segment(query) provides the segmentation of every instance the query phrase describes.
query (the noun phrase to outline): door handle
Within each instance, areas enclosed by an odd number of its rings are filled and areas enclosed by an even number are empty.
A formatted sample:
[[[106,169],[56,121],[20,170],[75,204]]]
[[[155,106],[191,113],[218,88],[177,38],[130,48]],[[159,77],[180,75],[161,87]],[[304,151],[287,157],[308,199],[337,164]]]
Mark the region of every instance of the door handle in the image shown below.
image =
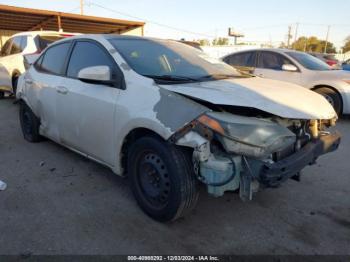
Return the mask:
[[[25,83],[30,85],[34,83],[33,82],[31,79],[25,79]]]
[[[258,76],[263,78],[264,76],[264,74],[258,74]]]
[[[67,94],[68,93],[68,89],[62,86],[57,86],[56,89],[57,92],[61,94]]]

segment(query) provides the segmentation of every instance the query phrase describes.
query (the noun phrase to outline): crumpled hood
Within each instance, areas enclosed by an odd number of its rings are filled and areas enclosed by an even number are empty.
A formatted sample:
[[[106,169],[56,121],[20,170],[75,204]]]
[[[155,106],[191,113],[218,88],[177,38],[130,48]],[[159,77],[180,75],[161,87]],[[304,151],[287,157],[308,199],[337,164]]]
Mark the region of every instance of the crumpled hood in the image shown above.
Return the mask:
[[[218,105],[228,105],[255,108],[284,118],[297,119],[330,119],[335,118],[336,114],[333,108],[324,97],[303,87],[293,84],[285,82],[260,78],[258,77],[251,78],[237,78],[214,81],[169,85],[161,85],[161,87],[171,91]]]

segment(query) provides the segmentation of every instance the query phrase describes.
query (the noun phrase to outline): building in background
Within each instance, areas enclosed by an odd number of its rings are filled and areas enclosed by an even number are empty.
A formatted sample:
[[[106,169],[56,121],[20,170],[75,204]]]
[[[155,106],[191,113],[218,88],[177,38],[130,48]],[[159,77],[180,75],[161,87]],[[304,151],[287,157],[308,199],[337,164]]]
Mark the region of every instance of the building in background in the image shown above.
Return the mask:
[[[65,32],[84,33],[96,34],[97,33],[110,33],[126,35],[144,36],[144,22],[98,17],[73,14],[69,13],[51,11],[17,7],[5,5],[0,5],[0,47],[4,44],[9,37],[18,32],[42,30],[49,30]]]

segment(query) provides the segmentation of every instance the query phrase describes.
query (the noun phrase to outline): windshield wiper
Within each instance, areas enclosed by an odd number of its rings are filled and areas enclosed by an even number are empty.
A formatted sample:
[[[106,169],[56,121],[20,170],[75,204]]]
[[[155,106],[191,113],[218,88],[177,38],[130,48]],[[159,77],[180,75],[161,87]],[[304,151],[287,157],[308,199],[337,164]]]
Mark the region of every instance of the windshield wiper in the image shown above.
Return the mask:
[[[211,79],[216,80],[221,79],[234,78],[238,78],[247,77],[242,75],[225,74],[213,74],[211,75],[205,75],[197,78],[197,80]]]
[[[157,80],[172,81],[196,81],[197,83],[198,79],[184,76],[174,75],[144,75],[144,76],[152,78]]]

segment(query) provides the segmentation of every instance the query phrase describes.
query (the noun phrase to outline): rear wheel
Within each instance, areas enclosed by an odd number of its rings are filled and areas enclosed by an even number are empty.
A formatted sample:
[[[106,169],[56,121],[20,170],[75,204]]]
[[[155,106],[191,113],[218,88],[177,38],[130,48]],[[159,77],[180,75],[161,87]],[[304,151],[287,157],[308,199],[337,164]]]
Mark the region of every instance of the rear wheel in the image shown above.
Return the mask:
[[[0,91],[0,99],[3,99],[5,97],[5,93],[2,91]]]
[[[181,148],[170,144],[154,137],[145,137],[136,141],[130,148],[128,158],[128,173],[133,193],[139,205],[145,213],[157,221],[164,222],[174,220],[183,216],[195,207],[198,197],[197,181],[193,171],[193,167],[190,153],[185,151]]]
[[[342,111],[342,100],[339,94],[334,90],[330,88],[326,87],[322,87],[317,89],[314,91],[318,93],[321,95],[326,98],[327,101],[331,104],[338,115],[341,115]]]
[[[21,102],[20,107],[19,114],[20,118],[20,122],[23,135],[26,140],[33,143],[41,141],[41,137],[39,133],[40,120],[39,122],[39,120],[32,111],[29,106],[28,106],[23,102]]]

